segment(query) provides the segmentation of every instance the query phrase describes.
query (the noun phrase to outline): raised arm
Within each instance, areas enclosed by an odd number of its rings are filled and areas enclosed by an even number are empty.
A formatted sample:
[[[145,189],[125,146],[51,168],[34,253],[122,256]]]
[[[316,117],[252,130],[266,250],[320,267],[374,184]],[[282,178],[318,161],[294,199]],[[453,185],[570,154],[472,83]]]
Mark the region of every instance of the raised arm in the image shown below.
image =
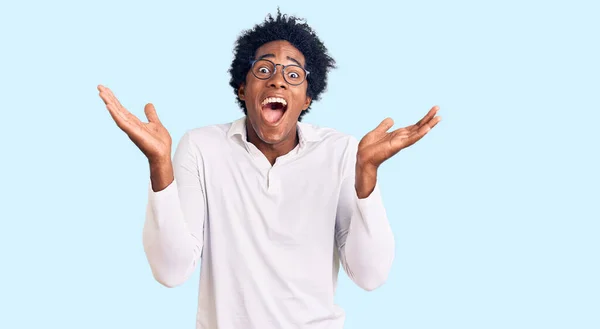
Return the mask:
[[[368,291],[374,290],[386,281],[394,258],[395,248],[394,238],[379,191],[379,187],[375,186],[367,198],[359,199],[356,191],[354,163],[353,159],[356,155],[356,142],[353,142],[348,148],[349,157],[346,177],[342,183],[337,209],[335,233],[336,232],[335,240],[339,253],[342,266],[350,278],[360,287]]]
[[[201,256],[203,248],[203,232],[206,219],[204,189],[200,175],[202,164],[194,144],[191,142],[189,133],[186,133],[179,143],[173,159],[174,181],[163,190],[156,192],[149,186],[149,198],[143,236],[144,249],[153,274],[156,280],[167,287],[175,287],[185,282],[191,275],[196,268]]]
[[[145,252],[153,274],[156,280],[167,287],[174,287],[186,281],[193,272],[201,256],[203,247],[203,233],[205,218],[205,199],[200,174],[202,166],[198,150],[191,141],[189,133],[185,134],[179,143],[172,162],[170,157],[171,147],[171,136],[159,120],[154,107],[150,104],[146,105],[145,110],[148,122],[144,123],[125,109],[109,89],[99,85],[100,95],[116,123],[140,149],[148,159],[150,170],[150,181],[148,189],[148,201],[143,232],[143,243]]]
[[[352,143],[348,148],[346,160],[345,178],[342,184],[337,212],[336,225],[336,242],[338,247],[343,268],[352,280],[365,290],[372,290],[380,286],[386,281],[393,261],[395,245],[393,236],[382,200],[377,182],[377,171],[380,165],[404,148],[411,146],[419,140],[441,120],[436,115],[438,108],[434,106],[420,121],[413,125],[395,130],[391,132],[386,132],[393,126],[393,120],[389,119],[383,120],[379,126],[363,137],[358,145]]]

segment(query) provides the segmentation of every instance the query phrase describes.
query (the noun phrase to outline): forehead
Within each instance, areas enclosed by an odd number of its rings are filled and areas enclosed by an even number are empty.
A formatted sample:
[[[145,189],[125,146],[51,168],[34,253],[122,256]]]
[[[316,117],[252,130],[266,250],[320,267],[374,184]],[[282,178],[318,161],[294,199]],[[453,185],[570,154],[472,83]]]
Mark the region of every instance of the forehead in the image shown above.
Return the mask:
[[[287,41],[283,40],[279,40],[266,43],[257,49],[256,54],[256,58],[266,55],[270,54],[274,56],[274,58],[281,62],[286,61],[286,62],[291,61],[287,58],[289,57],[294,59],[301,63],[301,65],[305,65],[305,59],[303,54],[295,47]]]

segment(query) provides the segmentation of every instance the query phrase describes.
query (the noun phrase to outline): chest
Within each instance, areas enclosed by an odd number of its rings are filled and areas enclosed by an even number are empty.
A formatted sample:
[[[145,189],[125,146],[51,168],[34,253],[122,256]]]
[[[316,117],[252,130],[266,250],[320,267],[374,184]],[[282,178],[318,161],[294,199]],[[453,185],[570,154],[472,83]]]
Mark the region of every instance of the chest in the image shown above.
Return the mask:
[[[243,240],[251,240],[258,244],[267,243],[290,247],[308,245],[316,247],[329,245],[334,237],[335,218],[341,183],[339,166],[340,162],[323,154],[304,154],[306,155],[284,158],[271,166],[251,156],[224,157],[213,165],[205,167],[205,183],[209,226],[212,233],[218,236],[230,236],[234,239]]]

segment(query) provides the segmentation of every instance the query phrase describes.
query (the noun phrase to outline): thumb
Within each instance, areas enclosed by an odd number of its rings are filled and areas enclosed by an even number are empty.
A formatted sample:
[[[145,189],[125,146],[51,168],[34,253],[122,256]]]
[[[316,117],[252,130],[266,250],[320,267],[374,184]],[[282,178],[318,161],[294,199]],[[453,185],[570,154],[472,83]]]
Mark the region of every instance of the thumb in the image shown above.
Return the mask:
[[[147,118],[149,122],[156,123],[160,123],[160,121],[156,112],[154,105],[150,103],[149,103],[145,106],[144,110],[146,117]]]
[[[380,133],[384,133],[388,131],[394,124],[394,123],[393,119],[389,118],[384,119],[376,128],[371,131],[373,132]]]

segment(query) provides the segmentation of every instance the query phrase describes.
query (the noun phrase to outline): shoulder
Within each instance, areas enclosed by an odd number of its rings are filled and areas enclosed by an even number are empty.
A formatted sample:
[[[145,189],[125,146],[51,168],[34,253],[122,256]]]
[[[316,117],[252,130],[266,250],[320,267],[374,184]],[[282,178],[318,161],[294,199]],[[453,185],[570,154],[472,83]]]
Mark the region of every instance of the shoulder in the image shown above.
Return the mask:
[[[316,155],[320,159],[318,163],[329,163],[343,177],[353,174],[358,148],[359,140],[352,135],[333,128],[319,126],[312,124],[300,123],[300,129],[305,135],[304,137],[310,145],[308,148],[312,154]]]
[[[299,122],[300,131],[304,135],[303,137],[309,142],[316,142],[317,145],[322,148],[326,148],[332,150],[357,149],[359,141],[356,137],[352,135],[333,128],[321,126],[309,123]]]
[[[222,149],[227,143],[228,135],[234,122],[228,122],[230,123],[215,124],[192,128],[185,131],[179,142],[180,147],[188,147],[197,151],[207,151],[211,149]]]
[[[225,123],[223,124],[216,124],[193,128],[186,131],[184,135],[188,135],[191,140],[200,142],[201,141],[204,143],[208,141],[215,142],[223,142],[227,138],[227,134],[232,124],[233,123]]]

